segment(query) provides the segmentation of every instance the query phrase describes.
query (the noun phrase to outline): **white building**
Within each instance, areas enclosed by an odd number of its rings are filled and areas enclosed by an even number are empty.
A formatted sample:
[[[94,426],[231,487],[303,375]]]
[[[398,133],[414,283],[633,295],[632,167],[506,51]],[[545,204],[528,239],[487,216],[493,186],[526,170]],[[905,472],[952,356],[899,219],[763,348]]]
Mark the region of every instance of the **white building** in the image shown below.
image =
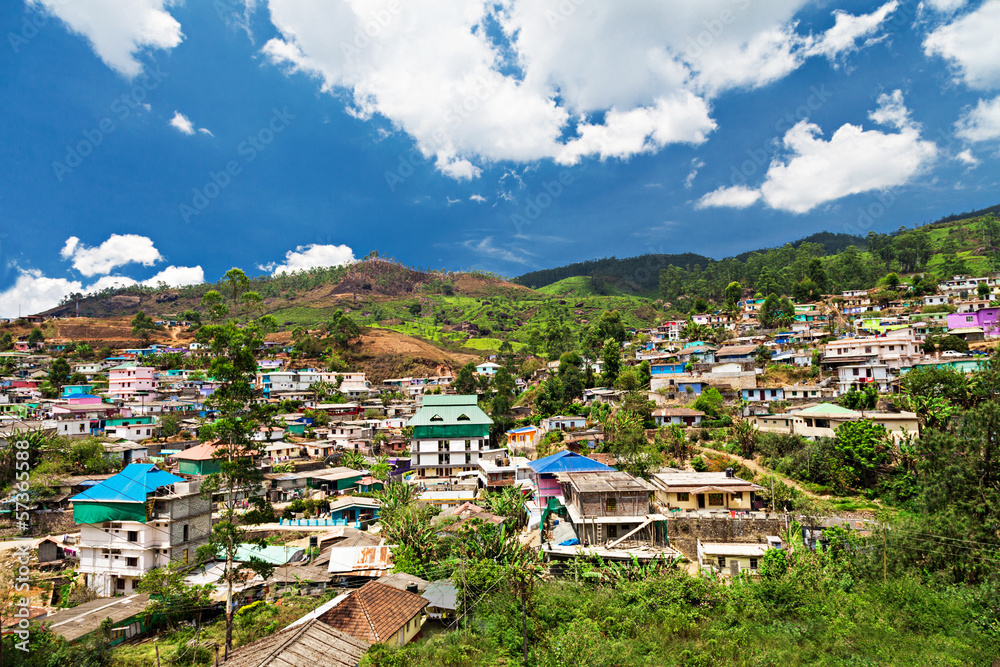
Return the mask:
[[[880,336],[846,338],[825,344],[822,362],[829,365],[875,363],[882,363],[895,370],[911,366],[913,362],[924,357],[920,342],[911,328],[892,330]]]
[[[353,399],[359,398],[363,394],[374,393],[364,373],[341,373],[313,370],[288,370],[284,371],[263,371],[257,373],[256,386],[262,390],[264,396],[269,398],[275,392],[304,392],[309,391],[313,384],[323,382],[338,390],[344,395]]]
[[[139,578],[148,571],[172,561],[190,562],[194,560],[196,549],[207,542],[211,529],[211,501],[202,497],[199,492],[200,480],[188,481],[159,469],[152,464],[130,464],[120,473],[73,497],[74,519],[80,528],[80,562],[78,571],[84,575],[88,587],[102,597],[133,594]]]
[[[489,433],[492,420],[478,406],[478,397],[474,395],[425,395],[420,409],[406,424],[414,429],[410,446],[411,466],[420,478],[450,477],[459,473],[477,471],[480,456],[489,446]]]

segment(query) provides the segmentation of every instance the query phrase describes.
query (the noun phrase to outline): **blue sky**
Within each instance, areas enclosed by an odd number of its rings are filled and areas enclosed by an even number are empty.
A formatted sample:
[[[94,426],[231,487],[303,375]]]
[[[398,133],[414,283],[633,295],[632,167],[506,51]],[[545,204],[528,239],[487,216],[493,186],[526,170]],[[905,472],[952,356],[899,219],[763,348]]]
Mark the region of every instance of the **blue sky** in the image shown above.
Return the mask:
[[[816,231],[887,231],[998,203],[997,144],[1000,130],[1000,1],[939,0],[874,2],[783,0],[636,1],[548,0],[481,2],[374,0],[216,0],[25,0],[0,8],[3,100],[0,110],[0,317],[50,308],[66,293],[137,281],[183,284],[216,279],[233,265],[258,274],[352,261],[375,249],[411,265],[435,268],[480,268],[510,275],[596,257],[690,251],[718,257],[801,238]]]

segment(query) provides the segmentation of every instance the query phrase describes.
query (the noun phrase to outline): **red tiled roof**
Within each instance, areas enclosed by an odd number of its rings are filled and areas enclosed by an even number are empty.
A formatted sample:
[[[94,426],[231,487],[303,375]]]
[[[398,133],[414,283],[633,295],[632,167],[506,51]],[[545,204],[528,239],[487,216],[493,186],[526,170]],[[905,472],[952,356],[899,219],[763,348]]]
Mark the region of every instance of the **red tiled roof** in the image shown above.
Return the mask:
[[[363,641],[371,643],[385,642],[389,639],[412,619],[419,614],[428,603],[422,596],[372,581],[352,593],[343,601],[319,617],[324,622],[334,628]]]

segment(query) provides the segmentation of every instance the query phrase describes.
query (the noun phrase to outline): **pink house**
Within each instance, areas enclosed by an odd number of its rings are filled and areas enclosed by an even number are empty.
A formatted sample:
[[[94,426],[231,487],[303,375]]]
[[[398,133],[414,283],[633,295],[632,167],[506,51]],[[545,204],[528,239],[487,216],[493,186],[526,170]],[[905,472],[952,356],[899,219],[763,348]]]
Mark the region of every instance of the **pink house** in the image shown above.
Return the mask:
[[[977,327],[981,327],[985,337],[996,337],[1000,336],[1000,308],[985,308],[971,313],[956,313],[948,314],[947,319],[947,324],[949,331],[959,329]]]
[[[66,398],[66,402],[70,405],[86,405],[101,404],[102,400],[99,396],[88,394],[80,394]]]
[[[156,391],[157,383],[154,377],[155,368],[138,366],[127,364],[122,364],[108,370],[109,382],[108,395],[114,397],[131,398],[140,392]]]

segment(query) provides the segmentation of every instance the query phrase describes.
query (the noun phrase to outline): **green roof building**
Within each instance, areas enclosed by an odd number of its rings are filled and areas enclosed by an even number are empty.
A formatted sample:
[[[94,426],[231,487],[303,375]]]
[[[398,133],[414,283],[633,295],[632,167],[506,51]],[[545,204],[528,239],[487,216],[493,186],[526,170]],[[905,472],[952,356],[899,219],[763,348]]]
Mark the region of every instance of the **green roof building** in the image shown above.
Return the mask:
[[[461,472],[476,471],[481,451],[488,450],[491,419],[478,405],[478,397],[474,395],[424,395],[420,409],[406,424],[414,429],[411,441],[411,468],[422,478],[450,477]]]

